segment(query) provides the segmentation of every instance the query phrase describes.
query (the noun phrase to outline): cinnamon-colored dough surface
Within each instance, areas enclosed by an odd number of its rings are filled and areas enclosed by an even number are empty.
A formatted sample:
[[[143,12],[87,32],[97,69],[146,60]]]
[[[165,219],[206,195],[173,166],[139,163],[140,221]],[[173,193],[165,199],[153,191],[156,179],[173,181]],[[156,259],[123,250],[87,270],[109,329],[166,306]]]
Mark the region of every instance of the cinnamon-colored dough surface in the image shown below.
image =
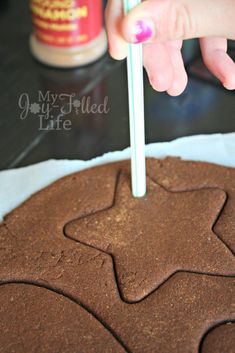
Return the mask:
[[[128,161],[98,167],[65,177],[36,194],[8,215],[0,226],[0,352],[21,352],[19,336],[31,352],[57,352],[60,343],[63,352],[103,352],[118,352],[141,353],[199,353],[200,343],[205,334],[217,324],[235,320],[235,169],[196,162],[185,162],[172,158],[161,160],[149,159],[147,163],[148,183],[148,193],[143,199],[135,199],[131,196],[130,183],[130,169]],[[29,333],[29,321],[33,324],[34,330]],[[11,306],[11,294],[14,299]],[[51,336],[47,335],[51,327]]]
[[[49,352],[54,353],[59,352],[68,353],[75,352],[124,353],[125,351],[111,333],[97,320],[88,312],[78,304],[69,299],[64,296],[44,288],[26,284],[6,284],[0,286],[0,317],[1,343],[0,352],[7,352],[27,353],[38,352]]]
[[[206,334],[205,338],[203,340],[201,353],[234,353],[235,351],[235,323],[228,323],[222,324],[217,327],[213,328],[210,332]]]

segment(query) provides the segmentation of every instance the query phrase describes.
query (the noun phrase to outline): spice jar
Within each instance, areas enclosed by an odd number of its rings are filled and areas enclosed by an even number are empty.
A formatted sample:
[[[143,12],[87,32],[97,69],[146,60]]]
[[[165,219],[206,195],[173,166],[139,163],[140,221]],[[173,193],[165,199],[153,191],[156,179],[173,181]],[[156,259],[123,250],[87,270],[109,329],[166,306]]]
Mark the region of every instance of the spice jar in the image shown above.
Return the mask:
[[[30,0],[30,5],[34,30],[30,38],[30,45],[32,53],[37,59],[45,64],[57,67],[68,68],[80,66],[88,64],[94,61],[103,55],[107,48],[107,40],[105,31],[103,26],[102,5],[102,0]]]

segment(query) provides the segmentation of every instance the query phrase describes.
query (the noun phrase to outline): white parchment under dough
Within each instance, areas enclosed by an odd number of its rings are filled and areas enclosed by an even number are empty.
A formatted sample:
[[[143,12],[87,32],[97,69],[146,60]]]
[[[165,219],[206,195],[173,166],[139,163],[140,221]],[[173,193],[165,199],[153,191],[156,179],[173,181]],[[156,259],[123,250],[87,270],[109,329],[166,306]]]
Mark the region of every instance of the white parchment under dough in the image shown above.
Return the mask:
[[[5,215],[24,201],[31,195],[56,180],[68,174],[86,169],[90,167],[130,158],[130,147],[122,151],[111,152],[97,158],[88,161],[72,160],[50,160],[22,168],[8,170],[0,172],[0,220]],[[146,156],[149,157],[163,158],[167,156],[178,156],[185,160],[205,161],[227,166],[235,167],[235,133],[227,134],[200,135],[182,138],[169,142],[151,144],[146,146]]]

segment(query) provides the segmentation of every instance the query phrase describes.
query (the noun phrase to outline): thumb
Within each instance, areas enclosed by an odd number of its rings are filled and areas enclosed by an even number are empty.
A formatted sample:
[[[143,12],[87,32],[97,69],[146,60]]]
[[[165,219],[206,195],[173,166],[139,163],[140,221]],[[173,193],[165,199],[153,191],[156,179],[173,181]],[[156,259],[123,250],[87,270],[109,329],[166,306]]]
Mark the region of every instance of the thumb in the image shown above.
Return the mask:
[[[131,10],[123,20],[122,27],[123,35],[126,41],[135,43],[146,42],[153,42],[157,41],[162,42],[169,40],[187,39],[213,36],[224,37],[231,39],[235,39],[235,24],[234,20],[235,8],[235,0],[146,0]]]

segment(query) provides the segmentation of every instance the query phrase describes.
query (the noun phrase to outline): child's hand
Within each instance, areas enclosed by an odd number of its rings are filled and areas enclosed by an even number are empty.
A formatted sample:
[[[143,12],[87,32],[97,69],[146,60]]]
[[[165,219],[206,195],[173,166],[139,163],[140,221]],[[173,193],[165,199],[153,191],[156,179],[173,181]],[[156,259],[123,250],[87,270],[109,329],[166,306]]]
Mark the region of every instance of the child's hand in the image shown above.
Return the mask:
[[[109,0],[106,11],[106,20],[108,32],[110,53],[114,59],[122,59],[126,57],[127,51],[127,42],[131,42],[136,43],[145,42],[143,49],[144,55],[144,65],[148,74],[152,86],[159,92],[166,91],[171,95],[176,96],[183,92],[187,83],[187,76],[181,54],[182,40],[193,38],[200,38],[201,51],[205,64],[210,70],[222,83],[229,90],[235,89],[235,65],[231,58],[227,55],[227,39],[235,39],[235,0],[145,0],[135,8],[125,17],[123,15],[123,0]]]

